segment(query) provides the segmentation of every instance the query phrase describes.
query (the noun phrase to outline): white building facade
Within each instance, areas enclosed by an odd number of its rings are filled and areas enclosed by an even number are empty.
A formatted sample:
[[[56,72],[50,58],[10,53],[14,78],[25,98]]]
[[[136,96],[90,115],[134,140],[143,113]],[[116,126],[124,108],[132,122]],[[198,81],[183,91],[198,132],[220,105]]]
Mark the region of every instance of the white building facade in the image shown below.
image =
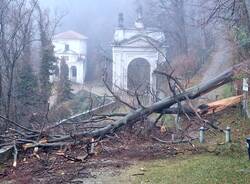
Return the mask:
[[[157,68],[158,64],[164,61],[164,56],[166,51],[166,47],[164,46],[165,40],[164,33],[156,29],[149,28],[145,28],[143,23],[142,16],[142,11],[140,8],[137,13],[137,19],[134,28],[125,28],[123,24],[123,16],[121,13],[119,16],[119,27],[116,28],[114,35],[114,40],[112,49],[113,57],[113,90],[118,91],[119,89],[130,90],[134,90],[146,85],[150,86],[151,89],[156,90],[156,78],[154,72]]]
[[[53,41],[54,48],[55,52],[55,55],[58,59],[58,67],[59,71],[58,71],[60,74],[60,63],[63,59],[64,60],[68,66],[69,70],[69,79],[73,82],[81,84],[84,84],[86,72],[87,62],[86,58],[87,54],[87,37],[76,32],[72,31],[68,31],[66,32],[60,33],[54,36]]]

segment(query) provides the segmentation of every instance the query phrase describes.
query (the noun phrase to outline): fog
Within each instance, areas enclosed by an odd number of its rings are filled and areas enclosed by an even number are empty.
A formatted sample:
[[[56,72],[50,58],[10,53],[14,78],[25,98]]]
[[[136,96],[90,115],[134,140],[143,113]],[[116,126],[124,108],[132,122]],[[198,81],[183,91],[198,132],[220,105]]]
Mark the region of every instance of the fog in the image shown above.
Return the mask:
[[[41,4],[46,7],[50,9],[51,13],[55,13],[59,15],[64,15],[60,25],[55,32],[59,32],[69,30],[73,30],[85,35],[85,36],[89,37],[89,44],[96,44],[94,45],[103,44],[109,44],[112,40],[112,35],[114,28],[117,24],[118,14],[120,12],[124,12],[125,16],[125,22],[128,26],[133,21],[134,17],[135,7],[134,0],[41,0]]]

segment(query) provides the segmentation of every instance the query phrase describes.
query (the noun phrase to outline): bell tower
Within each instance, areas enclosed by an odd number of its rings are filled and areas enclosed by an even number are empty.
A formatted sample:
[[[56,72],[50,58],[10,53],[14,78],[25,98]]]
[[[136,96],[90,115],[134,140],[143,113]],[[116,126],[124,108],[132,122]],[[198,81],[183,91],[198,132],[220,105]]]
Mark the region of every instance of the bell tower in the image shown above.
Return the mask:
[[[144,29],[143,16],[143,10],[141,5],[139,5],[136,11],[137,15],[135,23],[135,27],[138,29]]]

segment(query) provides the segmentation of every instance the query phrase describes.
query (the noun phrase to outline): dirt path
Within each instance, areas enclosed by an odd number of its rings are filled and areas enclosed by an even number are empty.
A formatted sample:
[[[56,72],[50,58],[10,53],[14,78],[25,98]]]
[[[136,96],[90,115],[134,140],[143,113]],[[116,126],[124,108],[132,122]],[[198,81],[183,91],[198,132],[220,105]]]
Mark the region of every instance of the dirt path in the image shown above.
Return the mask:
[[[82,90],[83,89],[97,95],[98,96],[109,96],[111,95],[109,91],[107,89],[104,84],[99,82],[100,83],[96,82],[91,82],[93,83],[86,83],[82,86]]]
[[[224,71],[232,65],[233,56],[232,51],[233,48],[232,47],[230,42],[228,41],[226,36],[222,29],[220,30],[218,30],[216,36],[216,46],[215,51],[212,55],[212,58],[209,65],[204,74],[201,82],[203,83],[214,78],[217,75]],[[215,100],[217,95],[217,97],[221,95],[223,91],[223,87],[222,87],[205,96],[205,98],[207,98],[210,100]]]
[[[57,153],[63,153],[56,150],[46,152],[43,150],[39,149],[39,158],[35,157],[32,152],[19,155],[18,165],[15,169],[12,166],[12,159],[4,165],[0,165],[0,184],[15,184],[13,183],[22,184],[26,183],[35,184],[52,184],[56,183],[69,184],[99,184],[120,183],[113,180],[114,176],[118,177],[124,170],[131,165],[136,165],[140,161],[145,161],[164,158],[173,158],[179,153],[187,150],[196,151],[191,145],[179,145],[173,146],[159,143],[147,137],[138,137],[135,132],[121,131],[118,136],[108,139],[104,139],[101,143],[95,146],[95,150],[96,154],[83,162],[75,161],[74,158],[80,158],[87,154],[84,145],[73,146],[70,150],[65,151],[63,154],[71,157],[65,157]],[[169,140],[171,135],[167,133],[159,136],[159,129],[155,128],[152,135],[156,135],[165,140]]]

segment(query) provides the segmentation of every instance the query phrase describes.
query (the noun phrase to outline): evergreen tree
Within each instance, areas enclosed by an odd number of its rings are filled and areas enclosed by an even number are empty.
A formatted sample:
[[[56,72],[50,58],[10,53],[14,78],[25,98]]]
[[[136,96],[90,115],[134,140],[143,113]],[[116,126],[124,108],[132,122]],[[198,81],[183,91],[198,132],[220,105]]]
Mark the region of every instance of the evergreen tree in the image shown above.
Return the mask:
[[[54,74],[55,66],[56,59],[54,55],[54,50],[52,46],[53,45],[51,45],[44,48],[42,48],[42,52],[39,78],[40,86],[41,97],[42,105],[43,103],[46,107],[51,95],[52,85],[51,81],[50,80],[50,76]]]
[[[25,64],[21,69],[21,70],[18,77],[16,89],[17,92],[16,95],[19,101],[24,105],[34,105],[36,102],[37,104],[38,96],[38,83],[37,78],[34,74],[32,68],[29,64]]]
[[[33,112],[37,112],[39,109],[39,95],[38,80],[34,73],[30,64],[26,62],[24,62],[18,72],[18,77],[16,81],[15,92],[16,101],[17,109],[17,113],[18,119],[25,120],[27,120],[27,117]]]
[[[59,80],[57,86],[57,103],[59,103],[72,99],[73,94],[72,91],[71,87],[71,83],[69,79],[69,70],[68,66],[65,61],[66,60],[62,59],[60,65],[60,69]]]
[[[47,111],[48,104],[50,96],[51,96],[52,84],[50,80],[50,76],[54,74],[56,61],[56,58],[54,54],[54,47],[51,40],[52,36],[51,37],[52,32],[50,29],[50,21],[48,13],[41,10],[40,6],[37,6],[38,13],[39,17],[38,21],[40,37],[41,45],[41,53],[40,51],[41,59],[40,70],[39,77],[40,91],[41,95],[41,99],[40,99],[43,105],[44,112]]]

